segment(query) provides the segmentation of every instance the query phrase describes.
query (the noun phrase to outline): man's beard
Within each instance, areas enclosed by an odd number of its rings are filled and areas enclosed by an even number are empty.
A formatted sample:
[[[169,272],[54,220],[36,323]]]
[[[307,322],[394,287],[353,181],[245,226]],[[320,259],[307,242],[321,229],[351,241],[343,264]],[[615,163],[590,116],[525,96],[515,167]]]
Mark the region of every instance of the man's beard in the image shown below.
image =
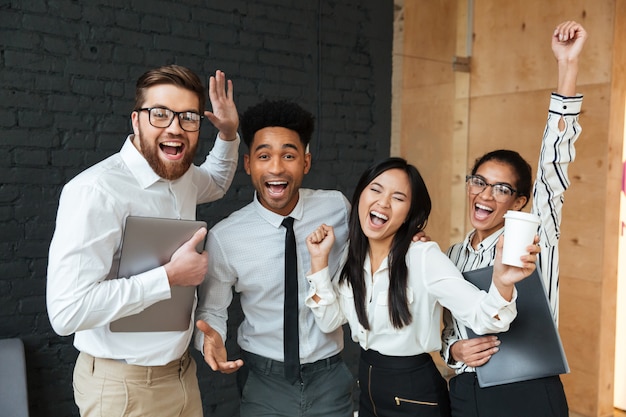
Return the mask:
[[[185,156],[180,160],[167,163],[162,160],[159,156],[160,149],[158,145],[153,142],[149,142],[143,139],[143,135],[140,134],[139,137],[142,154],[155,173],[160,177],[167,180],[175,180],[183,176],[188,170],[192,164],[197,150],[197,142],[194,146],[188,145],[185,146]]]

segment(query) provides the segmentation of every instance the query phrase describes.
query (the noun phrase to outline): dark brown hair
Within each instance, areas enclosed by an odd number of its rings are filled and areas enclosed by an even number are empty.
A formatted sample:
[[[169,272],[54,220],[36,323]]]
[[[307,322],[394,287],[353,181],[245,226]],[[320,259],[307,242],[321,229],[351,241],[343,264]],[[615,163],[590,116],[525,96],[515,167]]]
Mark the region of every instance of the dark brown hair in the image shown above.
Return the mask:
[[[152,86],[164,84],[169,84],[189,90],[193,92],[197,95],[199,102],[199,107],[198,112],[203,115],[206,103],[206,94],[205,89],[199,77],[193,72],[187,68],[176,65],[166,65],[146,72],[136,81],[135,104],[134,111],[142,107],[145,100],[145,91]]]

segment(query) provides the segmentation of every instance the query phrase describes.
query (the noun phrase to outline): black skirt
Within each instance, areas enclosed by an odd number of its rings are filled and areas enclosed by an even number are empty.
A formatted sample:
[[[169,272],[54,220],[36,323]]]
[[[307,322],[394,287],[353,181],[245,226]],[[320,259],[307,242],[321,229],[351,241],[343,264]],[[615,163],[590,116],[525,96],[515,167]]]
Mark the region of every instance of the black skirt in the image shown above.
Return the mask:
[[[359,417],[405,417],[409,416],[430,417],[450,417],[450,407],[447,383],[436,367],[430,355],[426,353],[415,356],[404,357],[383,355],[375,351],[361,349],[361,354],[359,368],[359,385],[360,389],[359,410]]]

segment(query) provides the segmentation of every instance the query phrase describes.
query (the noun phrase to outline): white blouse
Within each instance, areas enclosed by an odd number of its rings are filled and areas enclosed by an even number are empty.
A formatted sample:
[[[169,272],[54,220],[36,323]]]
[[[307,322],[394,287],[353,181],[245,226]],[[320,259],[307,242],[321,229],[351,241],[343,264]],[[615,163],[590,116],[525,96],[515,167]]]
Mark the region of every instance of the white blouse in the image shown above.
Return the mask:
[[[510,324],[517,314],[515,300],[517,295],[515,291],[511,302],[505,301],[492,283],[488,293],[481,291],[465,280],[459,271],[434,242],[412,242],[406,256],[409,276],[408,280],[407,297],[412,320],[410,324],[399,329],[393,327],[389,314],[388,305],[389,273],[388,258],[384,260],[378,270],[372,274],[368,255],[364,265],[364,276],[366,284],[366,310],[371,330],[365,330],[358,320],[352,290],[347,282],[338,285],[340,270],[331,283],[328,268],[307,276],[310,286],[305,303],[313,312],[317,323],[323,331],[330,332],[346,322],[350,324],[352,339],[364,349],[372,349],[389,356],[410,356],[439,350],[441,346],[440,331],[442,307],[450,309],[456,317],[479,334],[502,332],[508,330]],[[312,298],[315,294],[321,299],[316,303]],[[345,263],[347,251],[343,255],[342,264]]]

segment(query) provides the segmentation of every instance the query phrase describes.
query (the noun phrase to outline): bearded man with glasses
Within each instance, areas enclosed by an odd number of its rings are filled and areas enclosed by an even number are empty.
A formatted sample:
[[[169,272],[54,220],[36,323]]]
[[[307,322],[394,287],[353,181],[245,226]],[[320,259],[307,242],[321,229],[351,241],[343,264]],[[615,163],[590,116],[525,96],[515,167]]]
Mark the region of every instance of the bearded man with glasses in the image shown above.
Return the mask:
[[[164,266],[133,276],[117,279],[124,224],[128,216],[154,217],[195,220],[197,205],[222,198],[231,183],[237,166],[239,139],[237,132],[239,120],[233,97],[232,83],[221,70],[209,79],[209,95],[213,111],[205,111],[206,91],[198,76],[185,67],[170,65],[145,72],[137,81],[134,110],[131,114],[133,134],[129,135],[119,152],[83,172],[66,184],[61,193],[55,231],[50,247],[47,290],[48,313],[53,329],[61,336],[75,334],[74,345],[80,351],[74,371],[74,394],[81,416],[202,416],[202,407],[196,372],[196,365],[188,350],[194,328],[191,316],[189,328],[184,331],[119,333],[110,331],[109,324],[118,319],[139,313],[155,303],[170,298],[172,286],[197,286],[203,281],[208,265],[207,253],[198,254],[194,248],[205,238],[207,231],[203,228],[177,250]],[[193,165],[199,138],[201,122],[206,116],[219,131],[212,150],[202,165]]]

